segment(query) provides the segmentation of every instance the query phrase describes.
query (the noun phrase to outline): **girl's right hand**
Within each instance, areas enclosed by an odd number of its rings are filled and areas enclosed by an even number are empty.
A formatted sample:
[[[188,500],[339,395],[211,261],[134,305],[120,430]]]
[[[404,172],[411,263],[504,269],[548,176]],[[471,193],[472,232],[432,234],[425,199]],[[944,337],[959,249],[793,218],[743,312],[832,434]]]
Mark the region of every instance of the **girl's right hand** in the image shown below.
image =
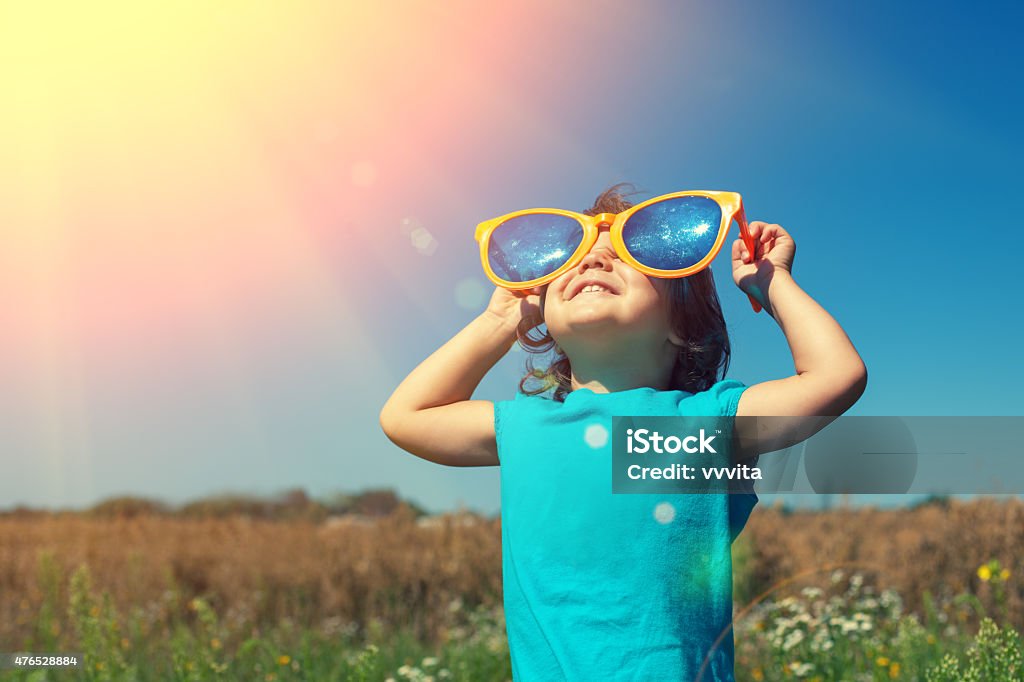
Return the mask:
[[[496,287],[485,312],[501,321],[505,325],[515,330],[521,320],[526,319],[533,321],[537,324],[543,321],[540,305],[540,297],[545,287],[536,287],[526,290],[511,291],[500,287]]]

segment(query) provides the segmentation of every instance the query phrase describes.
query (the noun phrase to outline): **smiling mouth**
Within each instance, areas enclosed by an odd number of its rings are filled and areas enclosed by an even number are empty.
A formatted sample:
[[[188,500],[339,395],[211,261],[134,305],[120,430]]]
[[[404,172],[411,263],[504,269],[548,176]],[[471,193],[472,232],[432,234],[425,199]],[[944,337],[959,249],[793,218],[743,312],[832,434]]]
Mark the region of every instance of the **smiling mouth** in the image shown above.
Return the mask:
[[[597,285],[589,285],[574,295],[572,300],[585,296],[589,297],[590,296],[601,295],[612,296],[617,295],[608,289]]]

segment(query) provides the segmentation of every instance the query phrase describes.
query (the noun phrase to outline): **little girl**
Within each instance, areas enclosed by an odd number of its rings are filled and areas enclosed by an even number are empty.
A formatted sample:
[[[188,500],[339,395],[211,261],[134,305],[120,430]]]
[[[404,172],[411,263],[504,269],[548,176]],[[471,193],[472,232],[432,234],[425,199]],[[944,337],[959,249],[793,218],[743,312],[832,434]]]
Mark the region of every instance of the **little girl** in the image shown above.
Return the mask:
[[[729,362],[729,343],[710,268],[678,276],[646,274],[638,240],[617,249],[610,230],[615,215],[633,207],[615,186],[604,192],[584,215],[601,217],[596,240],[575,264],[540,286],[520,290],[497,286],[486,310],[415,369],[394,392],[381,411],[380,424],[391,441],[414,455],[449,466],[500,466],[504,604],[514,679],[518,682],[626,680],[733,680],[731,545],[757,500],[756,494],[611,494],[611,446],[607,438],[613,415],[676,416],[837,416],[850,408],[866,388],[866,368],[844,331],[791,277],[796,244],[782,226],[753,221],[747,230],[752,241],[735,240],[731,253],[734,283],[778,323],[793,355],[794,375],[749,386],[723,378]],[[470,399],[482,377],[518,340],[533,351],[555,350],[555,362],[542,372],[530,365],[514,400],[494,402]],[[542,237],[524,232],[493,248],[492,278],[512,279],[514,250]],[[528,282],[554,274],[535,271],[520,278]],[[530,377],[546,380],[538,390],[525,388]],[[543,323],[547,330],[538,340],[528,334]],[[733,454],[736,461],[760,454],[750,451]],[[790,434],[795,441],[812,434]]]

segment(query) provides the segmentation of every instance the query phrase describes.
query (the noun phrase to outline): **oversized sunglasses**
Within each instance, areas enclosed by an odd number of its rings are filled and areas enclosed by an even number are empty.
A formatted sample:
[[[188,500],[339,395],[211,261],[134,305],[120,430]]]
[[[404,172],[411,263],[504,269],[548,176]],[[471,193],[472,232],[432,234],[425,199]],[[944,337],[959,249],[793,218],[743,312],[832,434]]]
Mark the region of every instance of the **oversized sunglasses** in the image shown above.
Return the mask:
[[[479,243],[483,266],[488,278],[498,286],[513,290],[522,290],[547,284],[579,264],[598,239],[600,225],[608,225],[612,245],[620,259],[642,273],[661,278],[677,278],[689,276],[706,268],[719,252],[734,218],[738,223],[741,237],[750,253],[755,254],[754,241],[749,232],[740,194],[735,192],[690,190],[653,197],[618,214],[603,213],[592,216],[563,209],[540,208],[520,210],[479,223],[474,236]],[[761,310],[760,304],[751,296],[750,303],[756,313]]]

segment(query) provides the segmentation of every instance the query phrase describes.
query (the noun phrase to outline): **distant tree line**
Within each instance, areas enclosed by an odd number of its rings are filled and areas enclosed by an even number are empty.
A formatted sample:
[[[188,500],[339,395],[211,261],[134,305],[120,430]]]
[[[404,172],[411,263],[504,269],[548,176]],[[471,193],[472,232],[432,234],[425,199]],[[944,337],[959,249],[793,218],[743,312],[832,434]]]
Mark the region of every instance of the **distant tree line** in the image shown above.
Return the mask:
[[[401,499],[393,489],[372,489],[354,493],[335,492],[322,499],[310,498],[304,489],[298,488],[270,497],[238,493],[225,493],[201,498],[176,507],[159,500],[138,496],[119,496],[108,498],[86,509],[53,511],[22,506],[0,511],[0,516],[16,517],[37,516],[70,515],[104,518],[132,518],[142,516],[165,516],[183,518],[221,518],[237,516],[268,520],[298,520],[321,521],[332,516],[356,515],[363,517],[385,517],[401,509],[417,517],[426,515],[425,511],[415,503]]]

